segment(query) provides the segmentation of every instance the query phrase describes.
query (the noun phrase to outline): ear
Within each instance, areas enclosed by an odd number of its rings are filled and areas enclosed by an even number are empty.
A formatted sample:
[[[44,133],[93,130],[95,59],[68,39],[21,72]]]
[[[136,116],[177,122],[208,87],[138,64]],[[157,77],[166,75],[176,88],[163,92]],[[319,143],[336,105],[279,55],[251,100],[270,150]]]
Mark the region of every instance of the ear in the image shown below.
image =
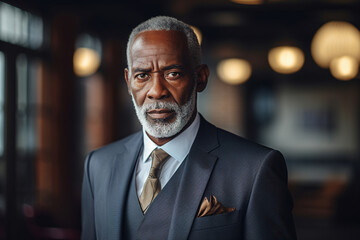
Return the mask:
[[[208,79],[210,72],[208,66],[205,64],[203,64],[198,67],[196,72],[197,76],[197,92],[201,92],[205,89],[207,85]]]
[[[124,71],[125,78],[127,85],[129,95],[131,95],[131,85],[129,77],[129,72],[128,68],[125,68]]]

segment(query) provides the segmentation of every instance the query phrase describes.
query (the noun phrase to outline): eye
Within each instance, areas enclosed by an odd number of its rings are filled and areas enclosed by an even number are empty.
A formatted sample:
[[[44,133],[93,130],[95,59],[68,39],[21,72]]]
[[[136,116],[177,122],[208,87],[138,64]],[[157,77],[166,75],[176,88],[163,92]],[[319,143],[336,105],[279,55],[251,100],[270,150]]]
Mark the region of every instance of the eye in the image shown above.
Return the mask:
[[[135,75],[135,78],[141,80],[145,80],[149,78],[149,75],[146,73],[142,73]]]
[[[181,75],[181,73],[179,72],[170,72],[166,74],[166,79],[173,80],[174,80],[178,79]]]

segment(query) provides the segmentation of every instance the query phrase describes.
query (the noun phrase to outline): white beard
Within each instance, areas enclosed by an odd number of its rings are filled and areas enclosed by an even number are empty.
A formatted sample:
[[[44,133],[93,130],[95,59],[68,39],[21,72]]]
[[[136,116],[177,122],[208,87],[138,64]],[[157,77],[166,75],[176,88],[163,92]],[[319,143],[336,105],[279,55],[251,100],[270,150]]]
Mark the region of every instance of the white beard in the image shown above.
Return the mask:
[[[176,103],[162,102],[157,102],[145,104],[141,106],[137,105],[134,98],[132,94],[131,95],[133,103],[135,108],[136,114],[141,124],[144,128],[147,133],[152,136],[156,138],[164,138],[171,137],[175,135],[181,131],[189,121],[193,114],[195,108],[196,102],[196,89],[194,86],[194,90],[189,99],[184,105],[180,106]],[[147,111],[154,109],[168,109],[175,112],[175,120],[171,123],[161,120],[157,120],[153,123],[150,123],[147,118]]]

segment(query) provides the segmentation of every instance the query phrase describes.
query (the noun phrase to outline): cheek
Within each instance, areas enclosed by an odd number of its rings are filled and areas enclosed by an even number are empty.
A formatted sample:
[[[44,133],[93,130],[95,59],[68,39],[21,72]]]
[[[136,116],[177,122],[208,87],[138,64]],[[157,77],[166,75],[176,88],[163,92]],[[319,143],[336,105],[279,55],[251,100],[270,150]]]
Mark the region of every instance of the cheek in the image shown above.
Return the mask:
[[[140,89],[136,89],[132,88],[131,91],[133,97],[138,106],[142,106],[144,102],[146,94],[144,94],[144,92]]]
[[[192,94],[192,92],[193,92],[191,87],[190,87],[186,90],[182,89],[181,91],[177,91],[172,94],[173,95],[175,100],[178,104],[182,106],[183,105],[188,102]]]
[[[174,99],[178,105],[182,106],[183,105],[189,101],[190,97],[191,94],[187,93],[189,92],[177,92],[172,94],[174,98]]]
[[[143,95],[145,95],[146,89],[147,88],[146,84],[141,84],[136,81],[133,78],[130,84],[130,90],[135,98],[137,98]]]
[[[133,79],[132,78],[130,85],[130,89],[131,87],[132,92],[137,92],[144,88],[144,85],[142,84],[140,84]]]

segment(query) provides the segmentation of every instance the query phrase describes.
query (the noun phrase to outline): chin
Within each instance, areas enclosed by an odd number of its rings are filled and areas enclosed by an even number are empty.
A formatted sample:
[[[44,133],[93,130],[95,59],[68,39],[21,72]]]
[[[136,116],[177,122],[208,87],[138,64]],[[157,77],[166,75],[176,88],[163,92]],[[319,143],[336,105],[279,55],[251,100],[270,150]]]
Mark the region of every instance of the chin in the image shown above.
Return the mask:
[[[176,121],[176,118],[173,116],[169,116],[171,117],[161,118],[152,118],[148,117],[146,118],[147,122],[152,125],[157,124],[171,124]]]
[[[136,113],[141,124],[146,132],[153,137],[158,138],[168,138],[174,136],[183,130],[183,129],[189,122],[196,111],[196,92],[194,87],[194,91],[189,100],[184,105],[180,106],[175,103],[161,102],[139,106],[137,105],[133,96],[132,97]],[[173,111],[175,115],[172,115],[167,118],[152,118],[146,113],[151,109],[155,109],[160,108],[169,109]]]
[[[167,138],[172,137],[180,132],[186,124],[184,124],[181,120],[175,119],[175,121],[169,121],[169,120],[165,118],[163,119],[158,119],[150,121],[147,120],[145,124],[143,124],[144,127],[146,132],[152,136],[156,138]]]

